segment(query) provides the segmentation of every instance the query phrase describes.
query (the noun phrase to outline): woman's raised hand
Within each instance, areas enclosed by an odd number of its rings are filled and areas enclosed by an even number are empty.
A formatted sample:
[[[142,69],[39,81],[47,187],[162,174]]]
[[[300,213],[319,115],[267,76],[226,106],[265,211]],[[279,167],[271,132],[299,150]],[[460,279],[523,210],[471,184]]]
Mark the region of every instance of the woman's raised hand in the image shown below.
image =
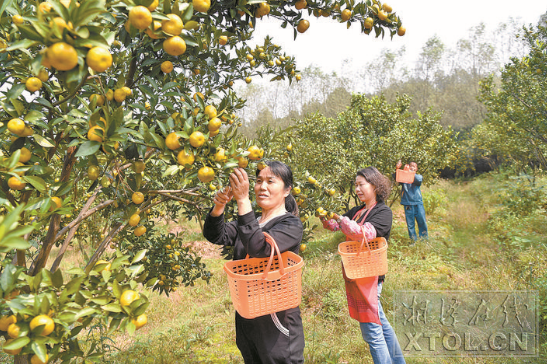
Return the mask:
[[[241,168],[235,168],[233,172],[229,176],[231,188],[234,198],[238,201],[249,198],[249,181],[248,176],[245,170]]]
[[[252,206],[249,197],[249,181],[248,176],[245,170],[241,168],[235,168],[233,172],[229,175],[231,190],[236,201],[238,206],[238,215],[242,216],[252,211]]]
[[[232,199],[233,195],[232,191],[230,186],[226,186],[223,190],[219,190],[215,195],[213,200],[215,205],[212,210],[211,213],[212,216],[220,216],[224,211],[226,204]]]

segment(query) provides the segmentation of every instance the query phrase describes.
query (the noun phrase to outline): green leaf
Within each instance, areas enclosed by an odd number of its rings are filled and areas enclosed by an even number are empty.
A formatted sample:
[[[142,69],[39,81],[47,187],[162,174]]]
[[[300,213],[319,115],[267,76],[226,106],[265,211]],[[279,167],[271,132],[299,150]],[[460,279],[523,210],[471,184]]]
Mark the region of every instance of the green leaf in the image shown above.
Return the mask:
[[[176,165],[171,165],[163,172],[162,177],[163,178],[167,177],[168,176],[174,175],[179,171],[179,167]]]
[[[44,343],[39,343],[38,341],[34,340],[31,344],[31,348],[32,350],[38,357],[43,363],[47,362],[46,355],[47,355],[47,351],[46,347]]]
[[[16,99],[20,96],[25,89],[26,87],[24,83],[20,83],[20,84],[15,85],[7,92],[6,97],[7,100]]]
[[[99,311],[95,309],[90,307],[86,307],[76,313],[75,318],[77,320],[82,317],[88,316],[98,312]]]
[[[30,342],[30,338],[27,336],[23,336],[13,340],[8,343],[4,343],[3,348],[6,349],[10,350],[14,350],[22,348],[27,345]]]
[[[75,278],[69,282],[66,286],[64,291],[66,291],[68,295],[74,294],[75,293],[79,290],[81,283],[85,280],[85,276],[83,276]]]
[[[33,136],[37,143],[41,146],[46,148],[50,148],[54,147],[54,144],[53,144],[47,139],[37,134],[34,134]]]
[[[46,191],[46,185],[45,181],[41,178],[36,176],[22,176],[22,178],[28,182],[35,188],[39,191],[43,193]]]
[[[27,26],[21,26],[21,25],[17,27],[21,30],[21,27],[23,27],[23,31],[22,33],[27,30],[31,33],[32,33],[35,38],[35,40],[30,40],[33,38],[31,37],[27,37],[31,39],[24,39],[14,43],[14,44],[6,49],[7,52],[20,49],[28,49],[33,46],[40,43],[38,42],[41,40],[41,36],[33,29]]]
[[[86,141],[81,145],[76,154],[76,157],[80,157],[94,154],[100,149],[101,145],[102,144],[96,141]]]
[[[40,112],[35,110],[30,110],[25,116],[25,120],[29,122],[34,122],[37,120],[45,118],[45,116],[44,114]]]
[[[140,261],[145,257],[148,250],[147,249],[143,249],[136,253],[132,261],[131,260],[131,264],[134,264]]]
[[[110,304],[103,306],[101,306],[102,310],[110,312],[122,312],[122,310],[119,303],[110,303]]]
[[[63,278],[62,271],[59,269],[57,269],[53,274],[51,277],[52,285],[57,288],[60,288],[63,284]]]
[[[0,6],[0,16],[2,16],[5,10],[8,6],[10,6],[13,1],[14,0],[4,0]]]
[[[15,237],[17,238],[4,239],[0,244],[0,252],[4,252],[4,253],[14,249],[22,250],[26,250],[27,249],[31,246],[29,242],[21,237]]]

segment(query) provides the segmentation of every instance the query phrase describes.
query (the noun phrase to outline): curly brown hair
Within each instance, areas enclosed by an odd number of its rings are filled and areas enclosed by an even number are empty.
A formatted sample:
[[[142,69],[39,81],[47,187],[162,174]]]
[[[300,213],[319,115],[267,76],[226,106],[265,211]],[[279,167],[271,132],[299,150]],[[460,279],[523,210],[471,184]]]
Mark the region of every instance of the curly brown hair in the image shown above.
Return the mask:
[[[376,197],[377,202],[381,202],[386,201],[390,194],[391,190],[391,183],[389,179],[381,173],[374,167],[367,167],[356,172],[358,176],[362,176],[369,183],[375,187]]]

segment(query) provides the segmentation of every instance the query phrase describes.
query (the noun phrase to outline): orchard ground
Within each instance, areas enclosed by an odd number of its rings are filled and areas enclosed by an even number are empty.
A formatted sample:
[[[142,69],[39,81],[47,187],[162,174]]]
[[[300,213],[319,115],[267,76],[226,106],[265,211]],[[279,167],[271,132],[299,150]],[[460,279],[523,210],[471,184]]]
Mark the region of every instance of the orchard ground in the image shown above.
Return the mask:
[[[547,232],[547,219],[543,210],[526,218],[508,218],[500,223],[499,214],[503,210],[498,192],[508,177],[501,173],[493,173],[470,180],[442,181],[422,190],[428,211],[429,241],[410,246],[402,207],[397,200],[393,205],[394,221],[389,248],[389,271],[382,296],[382,303],[390,318],[394,293],[398,290],[514,290],[539,289],[542,302],[545,296],[545,286],[538,285],[547,270],[547,247],[540,240]],[[182,233],[185,243],[204,259],[214,276],[209,284],[199,280],[193,287],[180,288],[169,296],[151,293],[147,324],[134,335],[119,335],[102,341],[104,345],[112,350],[105,363],[243,363],[235,343],[234,312],[222,266],[225,262],[220,255],[220,248],[204,241],[198,223],[179,225],[168,223],[164,229]],[[332,234],[319,227],[303,254],[306,265],[303,271],[303,298],[301,306],[306,337],[306,363],[372,363],[367,346],[362,339],[358,324],[348,316],[343,282],[340,272],[340,257],[336,254],[337,244],[345,238],[340,233]],[[408,358],[408,363],[499,363],[501,358]],[[540,363],[546,359],[543,333],[540,339],[540,357],[527,362]],[[68,257],[65,262],[67,268],[81,264],[76,258]],[[502,358],[504,363],[520,363],[519,359]]]

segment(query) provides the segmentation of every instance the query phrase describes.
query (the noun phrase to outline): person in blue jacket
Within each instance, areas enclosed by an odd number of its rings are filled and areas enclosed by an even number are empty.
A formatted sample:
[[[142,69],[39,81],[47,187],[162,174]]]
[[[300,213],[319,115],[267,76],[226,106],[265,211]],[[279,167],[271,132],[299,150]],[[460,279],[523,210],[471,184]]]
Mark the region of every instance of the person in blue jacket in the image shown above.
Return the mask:
[[[409,170],[416,173],[412,184],[406,183],[401,183],[402,187],[402,192],[401,203],[404,207],[405,215],[409,236],[415,242],[418,238],[415,228],[415,221],[418,224],[419,238],[427,239],[428,235],[428,231],[427,226],[421,191],[420,188],[423,180],[423,176],[417,173],[418,167],[417,162],[409,162]],[[400,159],[395,167],[400,170],[402,164]]]

